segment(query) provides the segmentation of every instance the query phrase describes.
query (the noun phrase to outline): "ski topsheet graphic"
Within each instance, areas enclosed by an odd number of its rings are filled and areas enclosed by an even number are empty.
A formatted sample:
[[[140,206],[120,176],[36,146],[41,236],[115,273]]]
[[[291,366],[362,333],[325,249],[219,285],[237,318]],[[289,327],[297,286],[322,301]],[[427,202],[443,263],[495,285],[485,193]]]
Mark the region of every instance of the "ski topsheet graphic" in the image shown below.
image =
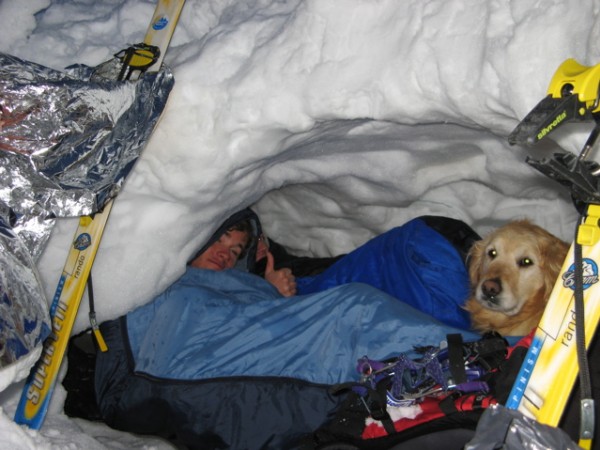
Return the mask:
[[[92,216],[85,216],[81,218],[50,308],[52,331],[44,343],[41,357],[34,366],[26,382],[14,418],[17,423],[25,424],[34,429],[38,429],[42,426],[49,404],[79,307],[114,199],[109,199],[102,210]],[[135,80],[146,71],[158,71],[173,34],[185,0],[159,0],[143,42],[124,51],[119,56],[123,61],[121,73],[115,78]],[[98,334],[100,349],[106,346]]]
[[[543,316],[533,338],[529,351],[521,368],[506,405],[509,409],[517,409],[526,415],[548,425],[557,426],[578,374],[578,366],[576,350],[576,334],[575,329],[573,248],[571,248],[546,308]],[[583,247],[586,347],[590,342],[600,318],[600,288],[598,266],[600,259],[600,246]]]
[[[24,388],[18,407],[15,413],[15,422],[25,424],[34,429],[39,429],[43,423],[70,335],[86,285],[86,281],[92,266],[112,204],[112,199],[101,213],[95,214],[94,218],[87,216],[81,218],[75,237],[60,278],[50,311],[52,328],[50,336],[45,340],[41,357],[33,368]]]

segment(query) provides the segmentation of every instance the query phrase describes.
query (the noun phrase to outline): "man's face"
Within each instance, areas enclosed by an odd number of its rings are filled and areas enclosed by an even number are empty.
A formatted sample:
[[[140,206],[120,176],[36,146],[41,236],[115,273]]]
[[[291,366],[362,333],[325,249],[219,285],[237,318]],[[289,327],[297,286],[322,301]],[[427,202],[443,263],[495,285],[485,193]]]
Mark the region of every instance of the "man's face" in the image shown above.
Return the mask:
[[[220,271],[234,267],[240,255],[247,245],[249,238],[248,233],[244,231],[232,230],[228,230],[216,241],[204,251],[204,252],[191,262],[191,267]]]

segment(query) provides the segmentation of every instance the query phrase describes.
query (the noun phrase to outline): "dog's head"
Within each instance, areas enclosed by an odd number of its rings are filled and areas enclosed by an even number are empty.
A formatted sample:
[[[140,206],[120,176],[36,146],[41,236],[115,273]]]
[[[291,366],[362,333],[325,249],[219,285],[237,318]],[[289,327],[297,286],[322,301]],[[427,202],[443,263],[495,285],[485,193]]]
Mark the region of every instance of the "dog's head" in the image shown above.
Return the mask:
[[[548,232],[526,220],[511,222],[493,232],[474,244],[469,255],[469,272],[473,293],[465,308],[470,311],[474,326],[482,331],[495,330],[508,335],[516,327],[519,335],[531,322],[535,326],[539,320],[558,276],[569,246],[564,242]]]

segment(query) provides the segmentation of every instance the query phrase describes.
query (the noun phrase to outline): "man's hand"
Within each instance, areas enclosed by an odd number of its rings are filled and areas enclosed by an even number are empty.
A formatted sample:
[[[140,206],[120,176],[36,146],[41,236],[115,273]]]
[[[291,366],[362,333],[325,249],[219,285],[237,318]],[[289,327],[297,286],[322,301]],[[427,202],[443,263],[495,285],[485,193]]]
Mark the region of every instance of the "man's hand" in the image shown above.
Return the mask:
[[[275,286],[281,295],[288,297],[292,296],[296,294],[296,286],[295,277],[289,268],[285,268],[277,270],[274,269],[274,256],[268,251],[266,255],[267,259],[267,262],[265,270],[265,279]]]

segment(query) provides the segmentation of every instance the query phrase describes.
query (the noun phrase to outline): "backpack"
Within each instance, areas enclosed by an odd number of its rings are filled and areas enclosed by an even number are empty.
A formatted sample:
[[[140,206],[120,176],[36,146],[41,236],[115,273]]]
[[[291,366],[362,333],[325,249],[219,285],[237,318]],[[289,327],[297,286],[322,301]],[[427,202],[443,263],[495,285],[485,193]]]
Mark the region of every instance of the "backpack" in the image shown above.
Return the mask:
[[[314,432],[306,441],[303,450],[364,449],[396,449],[431,448],[443,442],[445,449],[462,448],[472,438],[480,416],[491,405],[505,402],[527,349],[526,344],[519,343],[510,348],[507,341],[497,333],[487,333],[479,340],[472,342],[463,342],[460,334],[448,335],[447,342],[437,347],[415,347],[416,358],[404,354],[382,361],[375,361],[366,357],[360,358],[356,366],[361,380],[332,387],[332,393],[346,393],[346,398],[332,420]]]

